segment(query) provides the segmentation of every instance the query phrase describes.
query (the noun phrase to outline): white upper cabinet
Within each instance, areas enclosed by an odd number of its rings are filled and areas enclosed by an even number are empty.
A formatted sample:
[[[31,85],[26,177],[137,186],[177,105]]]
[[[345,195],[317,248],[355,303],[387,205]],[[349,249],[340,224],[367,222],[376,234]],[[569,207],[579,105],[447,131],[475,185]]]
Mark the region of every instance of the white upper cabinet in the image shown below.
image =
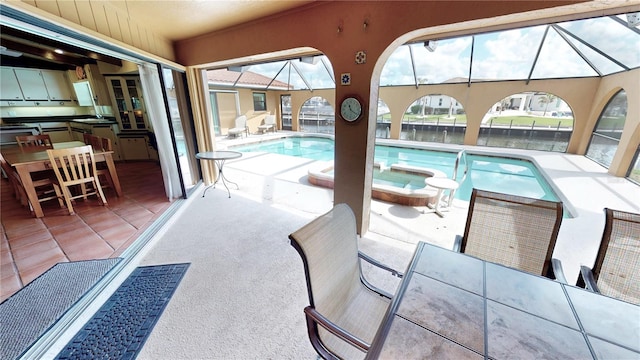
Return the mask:
[[[41,70],[42,77],[45,84],[49,99],[55,101],[71,101],[72,97],[72,93],[70,89],[69,83],[66,72],[62,71],[48,70]]]
[[[1,67],[0,80],[0,100],[6,100],[11,101],[15,100],[22,101],[23,97],[18,81],[12,68],[6,67]]]
[[[74,98],[70,83],[66,72],[57,70],[46,70],[22,68],[2,67],[1,79],[0,83],[1,87],[0,100],[7,101],[1,105],[25,106],[44,105],[71,105]]]
[[[79,106],[94,106],[94,99],[89,81],[86,80],[82,81],[74,82],[73,85],[77,100]]]
[[[16,68],[14,70],[25,100],[38,101],[36,100],[47,101],[49,99],[45,83],[40,70],[34,69],[26,69]]]

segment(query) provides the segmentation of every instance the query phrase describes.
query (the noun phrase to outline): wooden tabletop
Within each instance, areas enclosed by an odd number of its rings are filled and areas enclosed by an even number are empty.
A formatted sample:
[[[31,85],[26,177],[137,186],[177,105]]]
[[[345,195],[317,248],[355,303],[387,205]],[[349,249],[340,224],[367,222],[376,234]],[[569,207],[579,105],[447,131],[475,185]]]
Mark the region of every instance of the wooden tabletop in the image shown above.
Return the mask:
[[[33,162],[37,162],[50,159],[46,151],[30,152],[22,152],[18,146],[13,146],[11,147],[2,147],[0,150],[6,161],[13,166],[17,164],[23,164]],[[67,142],[53,143],[54,149],[61,149],[84,146],[87,145],[83,142],[79,141]],[[96,153],[103,153],[100,151]]]

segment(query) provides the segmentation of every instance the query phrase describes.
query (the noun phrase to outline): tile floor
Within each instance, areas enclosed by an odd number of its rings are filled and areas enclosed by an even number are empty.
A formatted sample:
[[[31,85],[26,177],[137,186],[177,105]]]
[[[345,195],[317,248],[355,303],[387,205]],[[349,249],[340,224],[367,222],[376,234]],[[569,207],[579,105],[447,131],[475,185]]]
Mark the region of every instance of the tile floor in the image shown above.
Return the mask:
[[[116,197],[112,189],[105,189],[108,206],[102,206],[94,196],[85,201],[77,201],[74,207],[76,214],[70,216],[66,210],[59,208],[56,200],[42,203],[45,214],[43,218],[37,219],[14,198],[11,187],[6,179],[0,179],[0,217],[2,225],[0,229],[0,302],[7,298],[58,262],[63,262],[117,257],[156,219],[171,205],[165,195],[159,164],[152,162],[122,162],[116,164],[124,195],[123,197]]]

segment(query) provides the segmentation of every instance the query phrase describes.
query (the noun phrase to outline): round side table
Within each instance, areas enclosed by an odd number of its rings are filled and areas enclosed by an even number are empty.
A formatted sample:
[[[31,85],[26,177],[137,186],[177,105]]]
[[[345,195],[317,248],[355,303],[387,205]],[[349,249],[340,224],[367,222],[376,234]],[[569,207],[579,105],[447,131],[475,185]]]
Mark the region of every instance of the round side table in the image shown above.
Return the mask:
[[[425,211],[428,212],[434,212],[440,216],[444,217],[443,211],[447,211],[447,208],[451,206],[454,198],[455,192],[458,189],[459,185],[455,180],[447,178],[433,177],[429,177],[425,179],[425,184],[438,190],[437,197],[435,205],[427,204],[431,211]],[[443,206],[442,201],[444,191],[449,191],[449,194],[446,206]]]
[[[213,184],[207,187],[204,191],[202,197],[205,197],[206,192],[209,188],[214,187],[221,180],[228,192],[229,197],[230,199],[230,191],[226,183],[234,184],[239,190],[239,187],[237,183],[228,180],[225,176],[223,172],[223,167],[226,161],[227,160],[239,158],[242,156],[242,152],[230,151],[214,151],[212,152],[202,152],[196,154],[196,158],[202,160],[210,160],[214,161],[216,166],[218,169],[218,175],[215,180]]]

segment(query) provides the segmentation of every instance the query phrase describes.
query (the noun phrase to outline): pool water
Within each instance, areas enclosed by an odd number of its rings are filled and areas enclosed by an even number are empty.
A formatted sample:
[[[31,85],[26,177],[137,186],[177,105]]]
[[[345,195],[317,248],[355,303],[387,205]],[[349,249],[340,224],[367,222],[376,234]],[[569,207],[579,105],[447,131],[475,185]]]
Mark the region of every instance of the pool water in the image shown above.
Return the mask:
[[[386,170],[387,169],[381,171],[379,168],[374,168],[373,180],[374,184],[383,185],[412,190],[420,189],[425,187],[425,176],[416,174],[408,173]],[[333,168],[325,172],[327,174],[333,175],[334,171]]]
[[[457,177],[458,183],[463,179],[465,158],[468,165],[469,170],[454,197],[468,202],[473,188],[540,199],[556,201],[559,199],[533,163],[525,160],[481,155],[467,154],[458,170]],[[233,150],[244,152],[265,152],[306,158],[314,160],[329,161],[334,159],[334,139],[317,137],[288,137],[258,143],[233,147]],[[439,170],[452,177],[457,153],[390,146],[376,145],[374,161],[382,164],[387,167],[393,164],[401,164]],[[417,179],[404,180],[385,178],[393,175],[389,172],[378,171],[374,172],[374,183],[385,183],[400,187],[419,188],[424,186],[424,182]]]

